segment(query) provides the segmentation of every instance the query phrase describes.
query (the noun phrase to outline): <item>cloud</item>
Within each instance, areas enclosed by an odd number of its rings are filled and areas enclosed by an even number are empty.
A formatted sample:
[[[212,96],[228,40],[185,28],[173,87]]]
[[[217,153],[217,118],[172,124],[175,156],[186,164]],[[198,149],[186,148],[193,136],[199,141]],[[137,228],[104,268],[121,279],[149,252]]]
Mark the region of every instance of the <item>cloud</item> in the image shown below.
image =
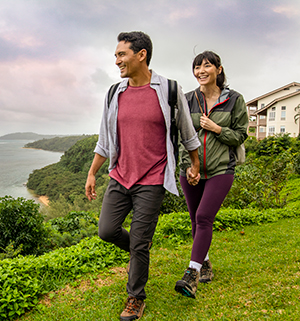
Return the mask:
[[[287,17],[288,18],[292,18],[294,17],[299,18],[300,11],[299,6],[291,4],[285,5],[287,4],[282,4],[274,7],[273,10],[276,13],[278,13],[283,15]]]
[[[169,78],[177,79],[185,92],[194,89],[197,85],[190,68],[195,54],[207,49],[215,51],[221,56],[230,86],[239,91],[249,100],[293,81],[299,81],[299,70],[300,64],[297,54],[300,50],[299,38],[300,34],[300,1],[288,0],[284,2],[277,0],[254,1],[224,0],[154,0],[150,2],[131,0],[126,0],[126,6],[121,0],[46,0],[15,0],[0,2],[0,135],[15,131],[31,131],[35,128],[39,133],[76,134],[98,132],[102,111],[104,96],[110,85],[120,80],[114,56],[118,33],[124,31],[141,30],[149,34],[153,41],[154,49],[151,67],[157,72]]]

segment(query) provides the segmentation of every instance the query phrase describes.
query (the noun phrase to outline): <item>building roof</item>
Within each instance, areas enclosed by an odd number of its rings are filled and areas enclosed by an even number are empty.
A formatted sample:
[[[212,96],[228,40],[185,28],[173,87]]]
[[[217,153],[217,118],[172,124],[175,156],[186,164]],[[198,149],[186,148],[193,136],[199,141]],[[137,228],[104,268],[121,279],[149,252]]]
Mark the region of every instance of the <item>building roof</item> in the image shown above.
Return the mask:
[[[276,93],[281,91],[282,90],[295,86],[299,86],[300,88],[300,83],[296,82],[293,82],[291,83],[279,88],[267,93],[249,101],[245,104],[248,106],[257,106],[258,102],[258,100],[262,99]]]
[[[296,92],[291,93],[287,95],[279,97],[275,99],[268,104],[262,108],[253,113],[255,115],[261,114],[261,113],[265,114],[267,109],[271,107],[273,105],[278,102],[289,98],[298,95],[300,95],[300,91],[296,91]]]

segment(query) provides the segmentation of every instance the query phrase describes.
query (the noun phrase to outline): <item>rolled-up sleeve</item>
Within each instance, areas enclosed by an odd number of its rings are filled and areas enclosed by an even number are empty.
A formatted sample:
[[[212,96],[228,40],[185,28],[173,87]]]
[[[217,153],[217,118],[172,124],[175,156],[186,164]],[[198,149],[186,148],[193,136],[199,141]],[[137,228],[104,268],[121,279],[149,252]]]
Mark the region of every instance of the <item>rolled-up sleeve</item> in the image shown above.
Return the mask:
[[[180,86],[178,84],[178,93],[177,97],[178,105],[178,110],[176,120],[176,124],[179,131],[180,131],[181,141],[186,150],[191,151],[196,149],[201,145],[191,119],[188,103],[182,90]]]
[[[107,113],[107,94],[106,96],[103,111],[101,123],[100,127],[99,136],[94,152],[106,158],[109,158],[109,142],[108,127],[107,120],[108,122]]]

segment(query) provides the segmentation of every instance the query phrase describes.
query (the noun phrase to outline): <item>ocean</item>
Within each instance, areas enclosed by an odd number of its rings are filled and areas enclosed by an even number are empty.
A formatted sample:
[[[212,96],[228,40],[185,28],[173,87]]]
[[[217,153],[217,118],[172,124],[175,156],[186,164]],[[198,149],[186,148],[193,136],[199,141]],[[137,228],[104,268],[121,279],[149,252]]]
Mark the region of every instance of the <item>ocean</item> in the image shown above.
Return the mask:
[[[63,153],[32,149],[23,148],[24,145],[32,141],[20,140],[0,140],[0,198],[8,195],[14,198],[23,197],[27,199],[32,199],[39,203],[40,203],[37,196],[27,189],[26,185],[29,175],[33,170],[42,168],[50,164],[58,162]]]

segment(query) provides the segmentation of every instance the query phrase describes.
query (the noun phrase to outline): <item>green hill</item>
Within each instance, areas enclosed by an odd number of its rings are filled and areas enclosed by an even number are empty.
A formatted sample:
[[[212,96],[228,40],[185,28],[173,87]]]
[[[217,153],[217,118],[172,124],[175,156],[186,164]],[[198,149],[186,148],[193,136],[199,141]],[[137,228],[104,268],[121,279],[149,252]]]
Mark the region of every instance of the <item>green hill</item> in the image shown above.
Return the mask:
[[[59,136],[57,135],[44,135],[38,134],[31,132],[15,132],[17,133],[12,133],[1,136],[0,135],[0,140],[37,140],[47,138],[47,139]]]
[[[30,143],[28,143],[23,147],[28,148],[42,149],[44,150],[60,152],[64,152],[74,145],[77,141],[90,137],[90,135],[79,135],[77,136],[72,136],[56,137],[48,139],[44,138]]]
[[[99,135],[94,135],[89,137],[83,136],[64,153],[59,162],[34,171],[30,175],[27,183],[27,187],[39,195],[47,195],[51,201],[58,200],[61,196],[69,203],[74,203],[75,198],[86,199],[85,194],[85,183],[88,171],[94,156],[94,150]],[[100,175],[107,174],[108,162],[106,162],[97,175],[98,179],[97,183],[98,187],[102,185],[102,179]]]

